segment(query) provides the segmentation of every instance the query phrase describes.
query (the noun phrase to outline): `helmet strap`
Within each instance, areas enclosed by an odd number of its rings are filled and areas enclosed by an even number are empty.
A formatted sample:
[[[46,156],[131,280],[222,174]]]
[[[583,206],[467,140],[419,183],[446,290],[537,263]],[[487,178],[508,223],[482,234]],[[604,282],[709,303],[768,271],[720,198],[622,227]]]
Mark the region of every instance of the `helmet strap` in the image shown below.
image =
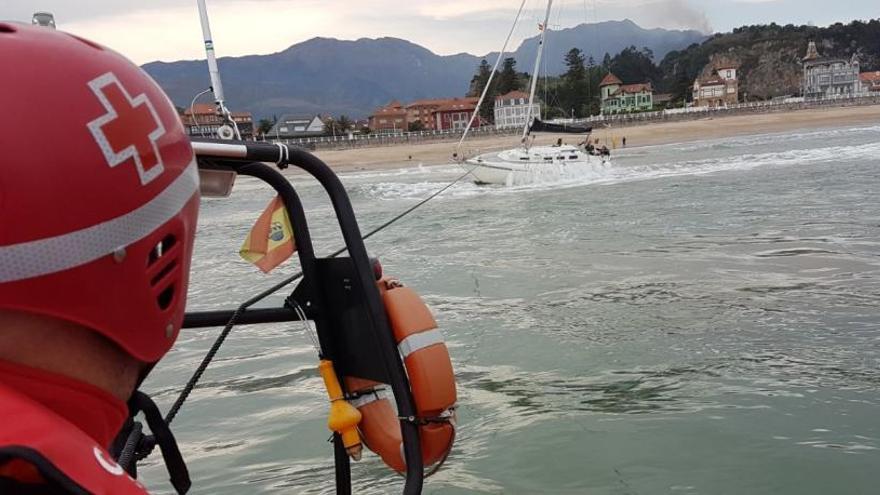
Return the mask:
[[[136,474],[136,462],[146,457],[157,445],[160,449],[172,484],[178,494],[186,494],[192,485],[187,468],[174,436],[154,401],[143,392],[135,391],[128,403],[131,417],[120,437],[124,435],[126,439],[124,444],[117,443],[121,449],[118,458],[118,463],[131,474]],[[153,435],[146,436],[142,432],[142,424],[132,420],[139,413],[143,413],[146,422]]]

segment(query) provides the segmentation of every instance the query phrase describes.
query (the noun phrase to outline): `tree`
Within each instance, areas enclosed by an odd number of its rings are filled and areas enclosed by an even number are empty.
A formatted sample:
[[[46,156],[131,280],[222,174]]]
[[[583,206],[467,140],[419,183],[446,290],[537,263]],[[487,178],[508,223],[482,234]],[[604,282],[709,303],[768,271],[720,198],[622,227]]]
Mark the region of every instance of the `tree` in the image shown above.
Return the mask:
[[[567,71],[564,76],[567,79],[583,80],[586,76],[585,57],[580,49],[576,48],[572,48],[565,56],[565,60]]]
[[[588,87],[588,74],[585,65],[585,58],[582,52],[577,48],[573,48],[565,55],[565,61],[567,68],[566,73],[562,76],[563,82],[560,98],[560,102],[565,112],[573,117],[580,117],[584,115],[589,100]]]
[[[600,86],[601,82],[608,73],[608,71],[602,66],[589,67],[588,76],[588,95],[589,93],[586,115],[598,115],[601,111],[601,107]]]
[[[352,128],[353,124],[351,119],[345,115],[340,115],[336,121],[338,126],[338,129],[344,132],[348,131]]]
[[[341,115],[337,118],[328,118],[325,122],[325,134],[336,136],[339,135],[343,135],[353,128],[353,121],[345,115]]]
[[[275,119],[264,118],[259,120],[257,130],[257,134],[264,135],[268,133],[276,123]]]
[[[482,95],[484,89],[490,78],[492,72],[492,68],[485,59],[483,59],[471,81],[468,96],[473,97],[478,97]],[[489,90],[486,94],[486,98],[480,108],[480,117],[484,120],[489,122],[493,121],[493,103],[497,94],[498,81],[496,78]]]
[[[509,57],[504,59],[502,69],[498,75],[497,93],[502,95],[517,90],[521,90],[522,88],[520,76],[516,70],[516,59]]]
[[[611,60],[610,71],[623,81],[627,83],[638,83],[650,81],[656,85],[663,75],[658,68],[654,64],[652,59],[653,53],[648,49],[639,50],[634,46],[630,46],[621,52]]]
[[[410,122],[408,125],[408,131],[411,132],[416,132],[423,131],[424,129],[424,125],[422,121],[418,120],[414,122]]]
[[[485,59],[483,59],[477,69],[477,73],[472,77],[467,96],[472,97],[479,97],[482,93],[491,75],[492,69],[491,67]]]

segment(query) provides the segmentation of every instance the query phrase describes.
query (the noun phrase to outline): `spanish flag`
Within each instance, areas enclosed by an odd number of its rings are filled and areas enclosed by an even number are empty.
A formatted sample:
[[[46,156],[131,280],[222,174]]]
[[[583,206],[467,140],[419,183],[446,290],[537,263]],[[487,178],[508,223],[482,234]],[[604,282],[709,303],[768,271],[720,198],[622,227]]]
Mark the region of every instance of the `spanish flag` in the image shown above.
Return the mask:
[[[268,273],[291,256],[296,250],[291,223],[286,209],[280,197],[276,196],[260,216],[242,245],[240,253],[243,259],[256,265],[263,273]]]

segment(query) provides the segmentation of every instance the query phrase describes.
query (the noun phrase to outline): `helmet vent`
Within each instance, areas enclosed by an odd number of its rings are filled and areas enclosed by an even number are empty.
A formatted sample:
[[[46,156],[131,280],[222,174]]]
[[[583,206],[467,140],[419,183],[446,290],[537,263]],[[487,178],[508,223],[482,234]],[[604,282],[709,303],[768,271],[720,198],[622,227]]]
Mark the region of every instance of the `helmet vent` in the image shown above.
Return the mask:
[[[161,310],[167,310],[170,306],[174,299],[175,290],[174,283],[165,289],[158,297],[157,302]]]
[[[166,236],[151,249],[148,256],[147,267],[151,273],[155,273],[150,280],[150,285],[160,291],[156,297],[157,304],[162,311],[167,310],[174,302],[176,293],[175,288],[174,273],[180,269],[179,257],[181,252],[177,247],[177,239],[172,233]]]
[[[164,256],[176,243],[176,238],[172,235],[168,235],[151,250],[148,260],[148,266],[151,266]]]
[[[158,284],[170,273],[177,267],[177,260],[173,260],[162,268],[158,274],[152,278],[151,282],[150,282],[152,286],[156,286]]]
[[[0,33],[14,33],[17,31],[16,30],[12,25],[4,23],[0,23]]]

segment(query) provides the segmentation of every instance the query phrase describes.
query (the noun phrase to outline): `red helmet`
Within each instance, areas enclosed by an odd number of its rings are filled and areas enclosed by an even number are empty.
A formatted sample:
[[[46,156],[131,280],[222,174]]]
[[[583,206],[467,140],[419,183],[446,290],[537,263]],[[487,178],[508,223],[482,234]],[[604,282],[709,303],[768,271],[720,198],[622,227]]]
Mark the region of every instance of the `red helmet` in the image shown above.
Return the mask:
[[[0,62],[13,70],[4,71],[0,104],[6,117],[0,125],[0,292],[0,308],[40,314],[74,322],[109,338],[132,356],[146,363],[156,362],[170,349],[182,325],[199,200],[197,168],[192,149],[173,105],[155,82],[133,63],[117,53],[96,44],[57,30],[0,22]]]

